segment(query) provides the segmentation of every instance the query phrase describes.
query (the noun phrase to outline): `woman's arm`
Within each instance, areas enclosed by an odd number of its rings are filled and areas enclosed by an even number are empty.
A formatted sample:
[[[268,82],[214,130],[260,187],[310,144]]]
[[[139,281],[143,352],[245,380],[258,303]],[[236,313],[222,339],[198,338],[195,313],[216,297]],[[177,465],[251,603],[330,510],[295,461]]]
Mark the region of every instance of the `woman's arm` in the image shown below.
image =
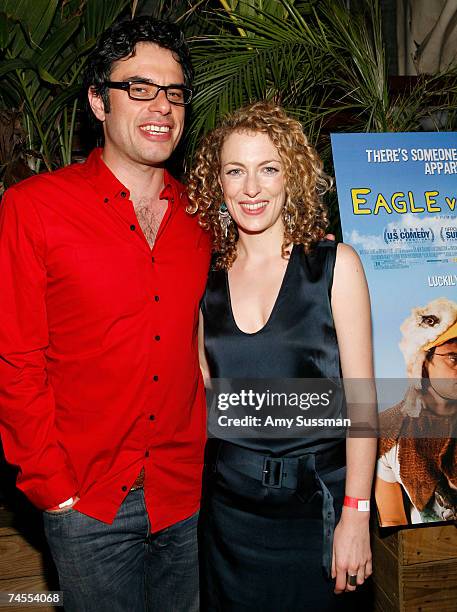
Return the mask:
[[[358,384],[348,383],[347,400],[350,413],[352,403],[357,404],[357,411],[366,410],[366,421],[371,422],[376,418],[376,406],[373,379],[373,368],[370,303],[368,289],[362,265],[356,252],[348,245],[340,244],[337,251],[332,292],[332,308],[339,348],[343,378],[348,379],[357,379]],[[332,576],[336,577],[335,592],[339,593],[345,590],[355,590],[347,584],[347,574],[357,574],[357,584],[361,584],[372,572],[372,568],[369,529],[369,512],[361,512],[356,509],[344,506],[341,518],[335,530],[332,570]],[[367,438],[349,437],[346,444],[347,468],[345,494],[351,497],[362,499],[370,499],[376,454],[377,441],[375,437]]]
[[[201,370],[205,386],[208,386],[208,382],[210,378],[209,367],[207,362],[204,344],[204,321],[202,313],[200,309],[199,314],[198,342],[199,358],[200,368]]]

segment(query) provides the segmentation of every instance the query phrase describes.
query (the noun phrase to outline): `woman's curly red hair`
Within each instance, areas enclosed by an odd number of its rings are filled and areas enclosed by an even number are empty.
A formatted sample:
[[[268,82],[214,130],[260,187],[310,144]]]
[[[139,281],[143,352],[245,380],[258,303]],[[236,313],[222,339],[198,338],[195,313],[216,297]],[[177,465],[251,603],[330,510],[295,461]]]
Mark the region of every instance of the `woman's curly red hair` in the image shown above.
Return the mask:
[[[331,179],[324,173],[322,162],[314,147],[310,144],[299,122],[286,115],[282,108],[270,102],[260,101],[248,105],[230,114],[223,119],[220,125],[205,136],[197,150],[188,183],[188,189],[190,204],[187,210],[192,214],[198,213],[200,226],[212,232],[214,251],[218,253],[216,268],[229,269],[236,257],[236,245],[238,238],[238,232],[235,224],[231,222],[226,236],[221,227],[219,219],[219,209],[224,197],[218,180],[221,167],[221,152],[225,139],[234,132],[263,133],[267,134],[277,149],[283,166],[285,179],[286,201],[283,209],[284,237],[282,248],[282,256],[287,257],[287,248],[292,244],[302,244],[307,253],[314,244],[323,238],[328,224],[328,213],[322,199],[324,194],[332,185]]]

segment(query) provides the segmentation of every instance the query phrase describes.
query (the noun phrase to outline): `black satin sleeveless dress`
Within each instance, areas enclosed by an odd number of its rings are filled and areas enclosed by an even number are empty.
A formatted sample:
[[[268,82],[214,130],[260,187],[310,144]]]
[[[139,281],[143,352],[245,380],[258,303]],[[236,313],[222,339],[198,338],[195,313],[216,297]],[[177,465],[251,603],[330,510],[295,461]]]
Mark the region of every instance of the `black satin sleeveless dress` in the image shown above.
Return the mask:
[[[317,435],[304,438],[209,440],[205,468],[204,489],[200,521],[201,583],[202,610],[210,611],[300,612],[306,610],[314,612],[343,609],[343,598],[333,594],[334,583],[329,577],[334,523],[340,516],[344,494],[345,464],[345,439],[321,439]],[[205,332],[205,345],[211,376],[215,378],[326,378],[339,379],[340,361],[330,301],[336,250],[335,242],[326,241],[318,244],[310,255],[305,255],[301,246],[294,246],[276,302],[266,326],[254,334],[243,333],[237,326],[232,312],[227,272],[211,270],[202,304]],[[265,467],[272,461],[273,472],[264,477]]]

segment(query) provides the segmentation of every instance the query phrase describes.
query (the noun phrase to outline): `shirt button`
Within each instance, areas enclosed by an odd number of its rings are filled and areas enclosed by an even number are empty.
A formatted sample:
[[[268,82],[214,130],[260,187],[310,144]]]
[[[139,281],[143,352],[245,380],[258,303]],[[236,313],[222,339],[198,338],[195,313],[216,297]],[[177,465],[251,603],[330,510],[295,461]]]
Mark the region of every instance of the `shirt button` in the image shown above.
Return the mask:
[[[146,451],[145,453],[145,457],[149,457],[149,451]]]
[[[150,414],[152,415],[149,415],[149,419],[152,421],[156,420],[155,419],[155,415],[154,414]]]
[[[157,382],[159,379],[158,375],[154,375],[153,377],[153,381]]]
[[[131,231],[135,231],[136,227],[133,223],[131,226],[130,224],[130,229]]]
[[[151,262],[154,263],[155,262],[155,258],[153,257],[151,257]]]
[[[122,485],[122,491],[124,491],[124,492],[128,490],[128,487],[124,485],[123,487]]]
[[[159,297],[160,296],[156,295],[155,294],[154,299],[157,303],[159,301]]]
[[[124,191],[122,191],[120,195],[121,195],[122,198],[125,198],[127,195],[128,194]]]
[[[156,341],[160,341],[160,335],[156,335],[155,338]]]
[[[109,202],[109,198],[104,198],[104,203],[108,203]]]

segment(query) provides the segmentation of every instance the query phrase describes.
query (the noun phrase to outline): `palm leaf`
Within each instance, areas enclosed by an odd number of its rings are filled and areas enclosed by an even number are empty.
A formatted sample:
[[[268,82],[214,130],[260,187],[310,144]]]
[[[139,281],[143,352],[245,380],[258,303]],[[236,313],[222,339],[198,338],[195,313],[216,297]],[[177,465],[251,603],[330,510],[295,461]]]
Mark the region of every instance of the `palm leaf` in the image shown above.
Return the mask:
[[[29,60],[23,59],[7,59],[0,62],[0,78],[11,72],[18,70],[36,70],[36,65]]]
[[[326,98],[322,87],[316,88],[316,83],[324,83],[322,55],[313,32],[305,16],[297,13],[290,2],[274,2],[277,11],[266,12],[258,9],[253,13],[248,11],[243,14],[237,14],[236,27],[246,32],[247,36],[235,35],[228,30],[233,27],[232,20],[224,16],[218,16],[221,32],[217,35],[201,37],[191,40],[191,50],[196,69],[196,94],[191,130],[189,150],[193,149],[200,134],[213,127],[218,117],[251,100],[261,98],[274,99],[286,106],[306,104],[311,91],[315,103]],[[284,21],[284,14],[289,17]]]
[[[84,32],[85,39],[92,38],[97,38],[112,24],[122,11],[128,4],[130,0],[111,0],[108,2],[105,0],[86,0],[85,9],[83,14]]]
[[[10,50],[12,57],[23,57],[28,58],[32,56],[33,50],[39,48],[43,40],[50,28],[56,12],[59,0],[35,0],[32,2],[29,0],[3,0],[3,12],[7,15],[10,20],[15,21],[21,24],[23,35],[18,35],[18,28],[16,31],[16,35],[10,46]]]
[[[68,20],[60,24],[52,33],[45,47],[36,53],[36,58],[37,65],[43,68],[48,68],[60,60],[61,58],[60,54],[63,49],[68,46],[79,26],[81,19],[79,15],[75,15]]]

